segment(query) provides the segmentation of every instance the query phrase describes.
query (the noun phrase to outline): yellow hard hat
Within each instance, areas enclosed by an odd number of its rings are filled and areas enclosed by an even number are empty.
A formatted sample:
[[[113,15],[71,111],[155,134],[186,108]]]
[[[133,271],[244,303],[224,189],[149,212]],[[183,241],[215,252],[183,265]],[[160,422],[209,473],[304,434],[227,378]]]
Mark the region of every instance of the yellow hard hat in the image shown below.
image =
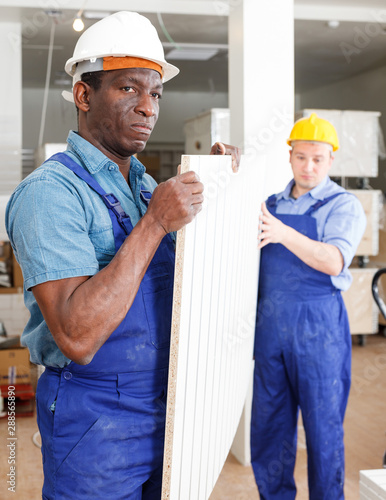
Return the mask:
[[[310,141],[321,142],[329,144],[332,146],[334,152],[339,149],[339,143],[336,131],[334,127],[329,121],[320,118],[313,112],[309,117],[302,118],[295,122],[289,138],[286,144],[291,145],[292,141]]]

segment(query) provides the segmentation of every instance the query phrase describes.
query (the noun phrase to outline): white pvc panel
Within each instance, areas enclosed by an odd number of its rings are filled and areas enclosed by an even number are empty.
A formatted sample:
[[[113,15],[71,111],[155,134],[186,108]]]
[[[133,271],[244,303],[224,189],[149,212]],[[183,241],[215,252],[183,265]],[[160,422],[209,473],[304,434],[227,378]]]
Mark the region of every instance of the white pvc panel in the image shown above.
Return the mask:
[[[163,485],[162,499],[202,500],[209,497],[229,452],[242,411],[251,375],[256,308],[259,259],[257,245],[258,225],[264,173],[262,166],[241,164],[239,173],[232,173],[230,156],[183,156],[182,171],[195,170],[205,186],[205,200],[202,211],[193,222],[178,232],[170,363]]]

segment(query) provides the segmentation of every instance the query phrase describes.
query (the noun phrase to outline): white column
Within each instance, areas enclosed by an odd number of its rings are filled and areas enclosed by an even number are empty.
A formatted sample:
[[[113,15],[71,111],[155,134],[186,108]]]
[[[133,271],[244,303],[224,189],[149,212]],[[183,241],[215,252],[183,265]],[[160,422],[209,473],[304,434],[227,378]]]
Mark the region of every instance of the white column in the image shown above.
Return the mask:
[[[229,16],[229,103],[231,114],[231,143],[243,146],[244,153],[256,162],[264,154],[268,160],[266,195],[282,189],[291,177],[286,140],[293,124],[294,106],[294,33],[293,0],[271,0],[267,2],[260,0],[231,0]]]
[[[0,59],[2,68],[0,86],[0,195],[9,195],[21,180],[21,159],[22,137],[22,87],[21,64],[21,22],[10,20],[8,21],[3,19],[0,23]]]
[[[257,168],[266,168],[266,177],[265,186],[252,186],[256,191],[256,196],[263,194],[263,200],[269,195],[281,191],[292,177],[286,140],[292,127],[294,118],[294,25],[293,0],[230,0],[229,21],[229,103],[231,119],[230,142],[241,147],[249,162],[253,162]],[[246,466],[250,461],[250,451],[249,447],[251,392],[247,400],[232,450],[237,459]]]

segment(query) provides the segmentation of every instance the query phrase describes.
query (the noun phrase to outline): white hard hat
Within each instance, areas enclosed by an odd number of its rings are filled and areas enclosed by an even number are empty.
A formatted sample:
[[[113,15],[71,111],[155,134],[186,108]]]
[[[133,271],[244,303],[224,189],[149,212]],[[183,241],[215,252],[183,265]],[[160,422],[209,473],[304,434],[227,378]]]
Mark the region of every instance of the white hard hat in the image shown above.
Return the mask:
[[[162,79],[164,83],[180,73],[178,68],[166,62],[162,44],[155,28],[147,18],[135,12],[122,11],[111,15],[99,21],[86,30],[80,37],[75,47],[73,57],[68,60],[65,65],[65,70],[73,79],[73,85],[81,79],[81,74],[86,72],[103,70],[103,57],[131,57],[143,59],[154,62],[162,68]],[[72,93],[64,91],[62,94],[65,99],[74,102]]]

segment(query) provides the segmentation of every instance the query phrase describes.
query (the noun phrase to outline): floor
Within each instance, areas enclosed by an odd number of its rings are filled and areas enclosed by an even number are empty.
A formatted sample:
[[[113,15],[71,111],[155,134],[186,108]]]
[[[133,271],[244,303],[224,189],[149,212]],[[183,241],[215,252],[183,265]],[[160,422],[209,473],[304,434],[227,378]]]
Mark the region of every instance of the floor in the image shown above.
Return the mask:
[[[386,448],[386,339],[383,335],[372,335],[367,337],[366,346],[359,346],[357,340],[353,336],[353,357],[352,386],[345,423],[346,463],[346,475],[345,492],[347,500],[359,500],[359,470],[381,468],[383,455]],[[23,417],[16,420],[16,428],[17,443],[16,454],[16,493],[8,492],[7,475],[9,473],[6,419],[0,419],[1,450],[0,455],[0,499],[37,500],[41,499],[42,471],[40,449],[34,445],[32,439],[37,429],[35,417]],[[254,500],[259,498],[250,467],[241,466],[233,456],[229,455],[210,500]],[[304,500],[308,499],[307,486],[307,469],[304,433],[300,421],[297,461],[295,471],[295,477],[298,489],[297,500]]]

